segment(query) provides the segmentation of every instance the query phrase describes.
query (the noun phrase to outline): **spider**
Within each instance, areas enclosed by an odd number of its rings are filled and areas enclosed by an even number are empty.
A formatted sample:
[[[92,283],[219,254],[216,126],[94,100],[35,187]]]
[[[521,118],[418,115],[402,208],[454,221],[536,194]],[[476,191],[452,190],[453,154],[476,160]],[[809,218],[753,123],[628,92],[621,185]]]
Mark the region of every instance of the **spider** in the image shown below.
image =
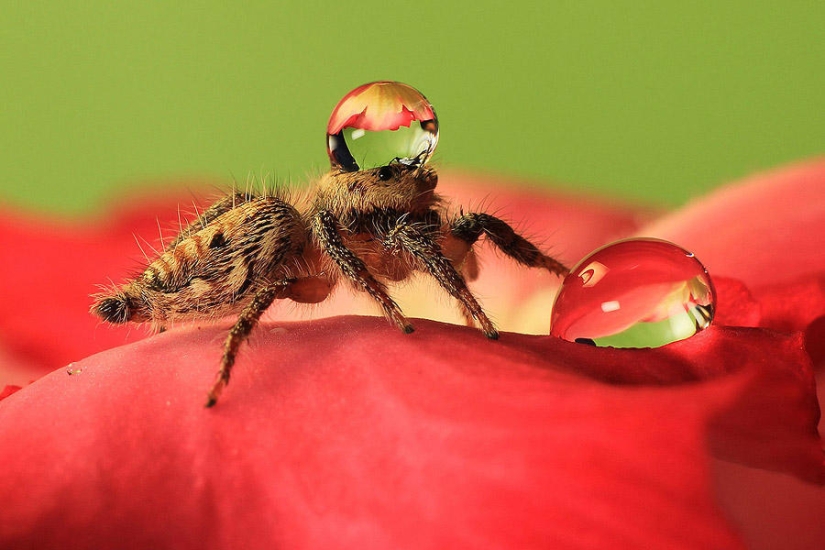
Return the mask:
[[[456,300],[468,324],[477,323],[488,339],[498,339],[498,332],[466,284],[478,270],[471,250],[482,235],[517,263],[565,276],[569,269],[515,232],[509,224],[487,213],[461,213],[450,217],[436,191],[438,176],[423,154],[370,169],[358,169],[350,155],[330,149],[333,169],[318,180],[313,196],[302,205],[294,205],[281,193],[234,192],[215,202],[182,231],[140,275],[96,297],[90,311],[109,323],[150,323],[160,331],[170,322],[236,315],[237,320],[227,336],[217,377],[208,394],[206,407],[214,406],[229,381],[238,350],[275,299],[289,299],[299,303],[321,303],[342,280],[373,298],[389,321],[405,333],[413,332],[413,326],[389,294],[388,285],[408,279],[415,271],[429,274]],[[421,125],[432,127],[432,119]]]

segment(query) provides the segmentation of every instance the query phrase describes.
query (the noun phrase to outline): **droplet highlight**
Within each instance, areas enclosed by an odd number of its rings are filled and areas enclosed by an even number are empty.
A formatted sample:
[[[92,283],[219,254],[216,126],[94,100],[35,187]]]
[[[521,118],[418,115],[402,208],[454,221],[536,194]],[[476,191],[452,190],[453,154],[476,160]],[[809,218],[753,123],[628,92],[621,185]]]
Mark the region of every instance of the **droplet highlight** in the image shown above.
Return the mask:
[[[711,325],[715,310],[715,292],[709,273],[693,254],[672,243],[656,239],[629,239],[603,247],[579,262],[565,279],[556,297],[551,316],[551,334],[565,340],[603,347],[639,348],[660,346],[692,336]]]
[[[362,85],[345,95],[333,110],[327,126],[327,151],[333,168],[348,171],[374,168],[396,162],[412,165],[418,165],[427,162],[434,152],[438,139],[438,121],[432,105],[418,90],[406,84],[392,81],[379,81]]]

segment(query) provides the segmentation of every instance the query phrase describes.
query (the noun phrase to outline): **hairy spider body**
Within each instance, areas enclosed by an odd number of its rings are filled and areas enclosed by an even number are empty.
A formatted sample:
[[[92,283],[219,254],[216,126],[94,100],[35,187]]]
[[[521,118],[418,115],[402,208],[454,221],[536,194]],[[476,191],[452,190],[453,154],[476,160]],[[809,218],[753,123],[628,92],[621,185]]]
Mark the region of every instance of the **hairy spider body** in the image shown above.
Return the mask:
[[[477,267],[471,250],[482,234],[507,255],[526,266],[543,268],[560,275],[568,272],[564,265],[543,253],[504,222],[488,214],[462,214],[453,218],[448,217],[436,192],[437,174],[430,166],[393,163],[383,167],[352,172],[334,170],[320,178],[314,198],[299,209],[279,195],[235,193],[216,202],[185,228],[139,276],[110,292],[96,296],[91,311],[110,323],[147,322],[161,330],[171,322],[232,315],[239,317],[226,339],[219,374],[209,393],[207,406],[213,406],[227,383],[239,348],[274,299],[288,299],[302,303],[322,302],[342,279],[373,297],[386,317],[402,331],[409,334],[414,328],[388,293],[387,284],[405,280],[417,271],[428,273],[457,300],[468,323],[477,323],[489,339],[498,339],[498,332],[468,288],[465,280],[475,278]]]

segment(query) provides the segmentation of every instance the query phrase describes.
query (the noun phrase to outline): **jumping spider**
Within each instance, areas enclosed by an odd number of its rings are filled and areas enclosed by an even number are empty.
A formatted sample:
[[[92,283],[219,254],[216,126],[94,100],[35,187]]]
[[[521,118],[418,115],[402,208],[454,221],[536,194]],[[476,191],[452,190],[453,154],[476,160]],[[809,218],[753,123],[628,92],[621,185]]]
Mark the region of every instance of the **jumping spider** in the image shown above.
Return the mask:
[[[409,334],[414,328],[390,296],[386,284],[407,279],[415,270],[429,273],[457,300],[468,322],[477,321],[487,338],[498,339],[498,332],[466,285],[462,269],[473,246],[482,234],[504,253],[525,266],[543,268],[561,276],[569,271],[563,264],[546,255],[501,220],[486,213],[468,213],[447,219],[435,190],[438,175],[427,165],[411,166],[398,162],[378,168],[353,172],[329,172],[320,179],[314,199],[303,212],[277,195],[236,193],[219,200],[186,227],[140,275],[111,292],[97,296],[91,312],[111,323],[150,322],[159,330],[169,322],[238,314],[238,320],[228,334],[217,379],[209,392],[207,406],[213,406],[228,381],[239,347],[274,300],[286,298],[302,303],[316,303],[325,299],[342,278],[369,294],[381,307],[386,317],[402,331]]]
[[[526,266],[543,268],[561,276],[569,272],[563,264],[548,256],[498,218],[482,212],[449,216],[435,191],[438,175],[425,163],[435,144],[434,138],[422,153],[371,169],[359,169],[336,127],[329,135],[335,147],[330,149],[333,170],[320,178],[313,198],[298,207],[277,194],[232,193],[212,205],[165,247],[164,251],[138,276],[109,292],[96,296],[91,312],[111,323],[148,322],[161,331],[169,322],[235,315],[239,317],[227,336],[217,378],[208,394],[207,406],[214,406],[227,383],[240,346],[274,300],[287,298],[300,303],[317,303],[326,299],[342,278],[371,296],[381,307],[386,318],[406,334],[414,328],[388,293],[387,284],[408,279],[416,271],[429,273],[457,301],[468,324],[478,323],[488,339],[498,339],[498,332],[468,288],[464,277],[474,278],[476,270],[472,248],[482,234],[509,257]],[[380,93],[400,95],[405,102],[427,101],[415,90],[399,83],[377,82],[353,91],[339,105],[367,87],[378,88]],[[435,120],[422,120],[421,129],[431,132],[438,128]],[[428,103],[417,108],[433,119],[434,113]],[[406,117],[412,109],[400,111]]]

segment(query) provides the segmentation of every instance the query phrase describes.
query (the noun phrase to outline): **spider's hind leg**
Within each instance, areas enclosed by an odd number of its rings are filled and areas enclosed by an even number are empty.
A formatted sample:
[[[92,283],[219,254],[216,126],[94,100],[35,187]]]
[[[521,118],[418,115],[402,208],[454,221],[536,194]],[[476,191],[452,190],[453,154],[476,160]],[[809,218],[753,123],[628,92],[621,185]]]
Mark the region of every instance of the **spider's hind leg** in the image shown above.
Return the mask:
[[[465,242],[471,246],[478,240],[482,233],[505,254],[525,266],[542,268],[559,275],[565,275],[570,272],[567,267],[557,260],[542,253],[538,247],[520,235],[507,223],[491,215],[483,213],[465,213],[451,222],[450,227],[450,235]]]
[[[248,337],[251,332],[258,323],[260,318],[276,298],[279,298],[294,280],[285,280],[265,286],[255,294],[252,300],[242,311],[237,321],[230,331],[224,345],[224,351],[216,380],[209,392],[206,407],[211,407],[215,405],[221,393],[228,383],[230,378],[231,370],[235,362],[239,347]]]

